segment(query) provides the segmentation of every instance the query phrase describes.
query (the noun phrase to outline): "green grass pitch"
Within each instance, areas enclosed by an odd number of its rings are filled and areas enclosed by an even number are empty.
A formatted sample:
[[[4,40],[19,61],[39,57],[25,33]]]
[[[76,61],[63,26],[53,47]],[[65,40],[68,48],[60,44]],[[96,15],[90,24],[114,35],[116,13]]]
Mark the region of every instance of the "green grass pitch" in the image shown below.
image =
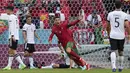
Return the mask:
[[[21,70],[17,69],[14,69],[10,70],[0,70],[0,73],[119,73],[118,71],[116,72],[111,72],[111,69],[92,69],[88,71],[87,70],[83,71],[80,69],[31,69],[33,70],[27,69]],[[130,73],[130,69],[125,69],[121,72],[120,73]]]

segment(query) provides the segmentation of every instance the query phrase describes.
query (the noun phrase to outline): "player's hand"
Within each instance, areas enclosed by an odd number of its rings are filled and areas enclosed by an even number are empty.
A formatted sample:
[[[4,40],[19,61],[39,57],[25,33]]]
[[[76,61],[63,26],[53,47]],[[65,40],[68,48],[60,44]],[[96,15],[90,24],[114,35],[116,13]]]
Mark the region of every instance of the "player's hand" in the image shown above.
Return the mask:
[[[41,42],[40,43],[42,42],[40,38],[37,39]]]
[[[49,41],[49,44],[52,44],[52,41]]]
[[[83,18],[83,16],[81,15],[77,18],[81,21]]]
[[[37,39],[40,41],[40,38]]]

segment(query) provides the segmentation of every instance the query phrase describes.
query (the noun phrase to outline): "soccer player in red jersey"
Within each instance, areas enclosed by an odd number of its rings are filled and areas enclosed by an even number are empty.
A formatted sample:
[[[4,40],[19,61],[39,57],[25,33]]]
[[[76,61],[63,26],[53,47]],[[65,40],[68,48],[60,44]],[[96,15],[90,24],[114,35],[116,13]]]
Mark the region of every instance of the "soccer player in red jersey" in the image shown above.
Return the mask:
[[[61,22],[60,18],[60,14],[56,14],[55,16],[54,25],[52,29],[52,32],[49,38],[49,43],[51,44],[53,36],[56,35],[59,41],[62,45],[65,51],[71,59],[75,61],[75,63],[81,67],[83,71],[84,70],[87,68],[89,71],[89,64],[86,63],[78,54],[78,50],[77,49],[73,38],[70,34],[70,32],[68,32],[69,27],[76,25],[76,24],[82,20],[82,16],[79,16],[78,20],[75,21],[70,23],[69,25],[67,21]]]

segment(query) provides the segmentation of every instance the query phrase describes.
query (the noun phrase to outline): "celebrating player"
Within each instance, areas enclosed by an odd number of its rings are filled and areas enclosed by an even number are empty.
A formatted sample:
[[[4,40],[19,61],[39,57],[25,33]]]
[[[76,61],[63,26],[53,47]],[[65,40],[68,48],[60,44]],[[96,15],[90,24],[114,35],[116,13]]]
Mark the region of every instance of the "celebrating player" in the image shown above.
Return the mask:
[[[43,66],[41,67],[42,69],[47,68],[71,68],[69,69],[74,68],[75,64],[74,62],[73,64],[73,60],[69,58],[63,49],[63,48],[60,43],[58,44],[60,51],[61,49],[61,56],[52,62],[59,60],[60,59],[64,59],[65,60],[65,64],[54,64],[52,63],[51,65],[47,66]]]
[[[116,55],[115,51],[118,50],[119,58],[118,56],[119,64],[119,72],[121,72],[123,68],[123,62],[124,60],[123,53],[125,38],[125,27],[126,27],[128,31],[129,37],[128,37],[130,41],[130,28],[127,16],[128,16],[127,14],[121,11],[121,2],[119,1],[117,1],[115,2],[116,10],[109,13],[107,18],[108,22],[107,27],[108,35],[110,38],[111,52],[111,56],[110,54],[111,59],[112,69],[113,72],[116,72]]]
[[[6,10],[6,11],[9,16],[8,17],[9,31],[9,46],[10,50],[9,48],[9,54],[8,65],[4,68],[2,69],[5,70],[10,70],[11,68],[12,62],[14,58],[15,57],[17,61],[21,64],[20,69],[24,69],[26,66],[23,62],[20,57],[17,53],[16,51],[18,43],[19,37],[19,21],[17,17],[17,16],[14,15],[13,12],[14,7],[10,6],[8,6]]]
[[[79,19],[73,22],[71,22],[68,26],[68,22],[64,21],[66,22],[61,23],[60,16],[60,14],[56,14],[55,17],[54,25],[52,29],[52,32],[49,38],[49,43],[53,42],[52,41],[52,39],[54,35],[55,34],[62,45],[69,57],[73,59],[76,63],[77,64],[81,66],[82,66],[82,70],[85,70],[87,65],[87,69],[89,69],[89,64],[85,64],[87,63],[78,55],[75,43],[73,37],[71,36],[70,35],[68,31],[69,27],[70,27],[75,25],[82,20],[82,16],[79,16]]]
[[[26,19],[26,23],[23,27],[23,35],[25,43],[25,51],[24,55],[25,57],[29,57],[30,67],[30,69],[34,69],[35,67],[33,65],[34,61],[33,60],[33,56],[32,58],[33,53],[35,50],[34,43],[35,45],[34,36],[39,39],[37,40],[41,40],[40,39],[36,33],[36,29],[34,24],[32,22],[32,17],[31,16],[27,16]]]

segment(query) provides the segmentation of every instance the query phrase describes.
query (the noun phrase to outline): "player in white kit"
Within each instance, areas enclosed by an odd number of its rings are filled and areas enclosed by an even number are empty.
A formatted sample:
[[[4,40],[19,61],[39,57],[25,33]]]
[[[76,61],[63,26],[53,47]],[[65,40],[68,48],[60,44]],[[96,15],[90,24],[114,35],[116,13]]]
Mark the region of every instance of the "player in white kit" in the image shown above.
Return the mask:
[[[119,67],[118,71],[121,72],[123,68],[123,63],[124,59],[123,52],[124,48],[125,36],[125,26],[127,29],[129,37],[128,35],[129,41],[130,39],[130,28],[128,20],[128,15],[122,11],[121,10],[121,5],[122,5],[120,1],[117,1],[115,2],[116,10],[109,13],[107,19],[108,22],[107,25],[108,36],[110,37],[111,53],[110,55],[111,59],[112,69],[113,72],[116,72],[116,52],[114,51],[118,50],[118,55],[119,53],[118,59],[119,63]]]
[[[9,52],[8,65],[4,68],[2,69],[5,70],[10,70],[12,65],[12,62],[14,58],[21,64],[20,69],[24,69],[26,66],[23,62],[20,57],[17,53],[16,51],[18,43],[19,37],[19,21],[16,15],[13,14],[13,11],[14,7],[10,6],[8,6],[6,10],[7,15],[8,13],[8,17],[9,31],[9,49],[10,47]]]
[[[24,26],[23,27],[23,36],[25,43],[25,45],[24,50],[25,48],[24,52],[25,50],[24,55],[25,57],[29,57],[30,67],[30,69],[35,69],[34,64],[33,66],[34,62],[33,57],[32,56],[34,51],[35,53],[35,46],[34,48],[35,40],[34,39],[35,37],[38,38],[39,42],[40,40],[40,39],[36,33],[36,29],[35,24],[32,23],[32,18],[29,14],[26,18],[26,22]]]

